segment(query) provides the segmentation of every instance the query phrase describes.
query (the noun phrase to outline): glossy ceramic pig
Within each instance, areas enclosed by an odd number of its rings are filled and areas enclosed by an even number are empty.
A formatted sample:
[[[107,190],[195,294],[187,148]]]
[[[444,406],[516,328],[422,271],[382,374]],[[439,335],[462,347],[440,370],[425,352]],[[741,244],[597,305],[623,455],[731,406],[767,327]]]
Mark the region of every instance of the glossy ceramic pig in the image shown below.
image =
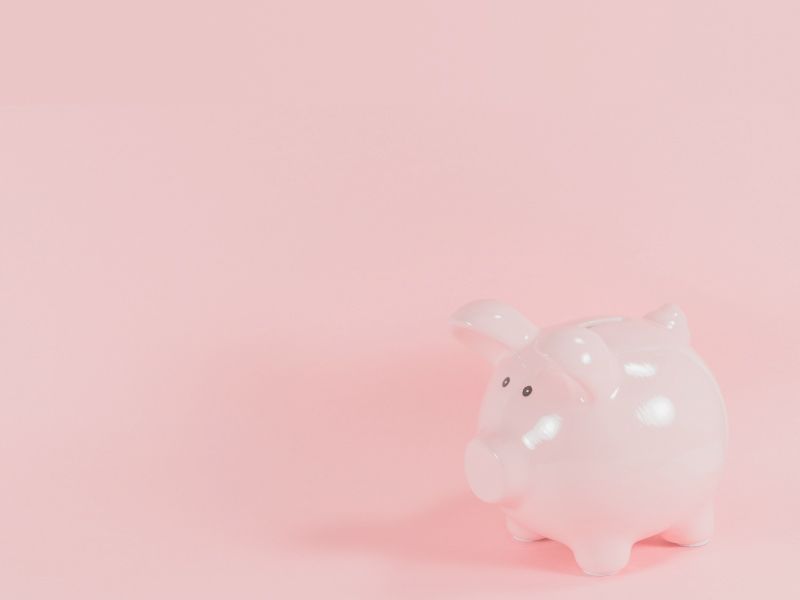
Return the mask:
[[[701,546],[709,540],[713,527],[712,494],[723,464],[727,433],[724,402],[712,374],[691,347],[685,316],[675,305],[668,305],[641,318],[616,317],[589,319],[540,330],[509,305],[487,300],[470,303],[456,312],[451,321],[457,335],[492,361],[495,368],[483,401],[477,435],[466,448],[465,465],[469,485],[478,498],[503,508],[511,535],[522,542],[550,538],[570,546],[581,569],[591,575],[613,574],[627,565],[633,543],[659,533],[668,541],[685,546]]]

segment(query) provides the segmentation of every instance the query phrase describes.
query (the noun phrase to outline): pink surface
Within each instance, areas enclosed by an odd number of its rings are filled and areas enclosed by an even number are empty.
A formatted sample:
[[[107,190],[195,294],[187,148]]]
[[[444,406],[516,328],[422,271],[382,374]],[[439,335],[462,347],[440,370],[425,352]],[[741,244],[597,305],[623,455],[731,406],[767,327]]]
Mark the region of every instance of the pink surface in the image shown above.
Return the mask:
[[[0,420],[0,516],[0,598],[358,598],[797,597],[800,520],[798,368],[800,364],[800,208],[800,78],[795,3],[681,3],[394,3],[177,3],[51,3],[11,2],[0,19]],[[583,577],[566,548],[552,542],[521,546],[508,539],[500,515],[469,495],[461,464],[490,368],[451,340],[446,318],[463,302],[486,295],[505,299],[542,325],[592,313],[641,314],[669,300],[680,304],[689,318],[695,346],[714,371],[728,402],[731,433],[729,460],[717,498],[717,534],[705,549],[681,549],[651,539],[634,547],[630,568],[614,578]]]

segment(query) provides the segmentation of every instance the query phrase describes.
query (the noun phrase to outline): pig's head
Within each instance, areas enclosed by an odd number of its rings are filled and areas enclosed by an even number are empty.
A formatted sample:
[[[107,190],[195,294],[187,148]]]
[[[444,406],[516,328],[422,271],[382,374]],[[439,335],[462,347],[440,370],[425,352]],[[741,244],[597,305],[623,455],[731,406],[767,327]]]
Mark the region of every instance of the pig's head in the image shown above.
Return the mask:
[[[470,486],[477,497],[486,502],[511,503],[522,497],[535,481],[564,451],[560,444],[581,411],[614,396],[618,380],[616,359],[600,336],[585,325],[571,325],[541,330],[513,308],[497,301],[483,300],[465,305],[453,315],[451,322],[456,336],[469,346],[479,350],[493,365],[494,371],[482,403],[478,434],[466,447],[465,468]]]

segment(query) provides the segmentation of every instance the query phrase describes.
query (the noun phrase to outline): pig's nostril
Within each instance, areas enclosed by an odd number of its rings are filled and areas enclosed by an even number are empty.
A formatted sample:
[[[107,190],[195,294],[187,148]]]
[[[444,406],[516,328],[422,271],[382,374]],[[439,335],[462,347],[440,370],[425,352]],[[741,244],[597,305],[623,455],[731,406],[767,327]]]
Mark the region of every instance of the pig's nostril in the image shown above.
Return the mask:
[[[506,484],[503,466],[499,457],[485,442],[475,439],[468,444],[465,454],[465,470],[469,485],[475,495],[484,502],[495,503],[503,499],[506,494]]]

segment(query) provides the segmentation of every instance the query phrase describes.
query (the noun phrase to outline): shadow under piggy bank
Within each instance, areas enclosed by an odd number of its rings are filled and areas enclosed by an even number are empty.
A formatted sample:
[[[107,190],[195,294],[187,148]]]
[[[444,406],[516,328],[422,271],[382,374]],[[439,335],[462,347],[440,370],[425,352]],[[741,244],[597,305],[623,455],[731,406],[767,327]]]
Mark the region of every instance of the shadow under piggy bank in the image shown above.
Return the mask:
[[[568,548],[560,543],[550,540],[527,543],[517,542],[506,532],[502,514],[495,507],[484,505],[469,495],[465,494],[440,501],[426,510],[392,519],[380,520],[374,517],[344,521],[305,532],[296,537],[295,541],[308,551],[341,553],[346,552],[383,557],[406,563],[418,563],[499,569],[545,571],[584,577]],[[634,548],[630,564],[622,573],[629,573],[664,562],[685,551],[654,536],[638,543]]]

